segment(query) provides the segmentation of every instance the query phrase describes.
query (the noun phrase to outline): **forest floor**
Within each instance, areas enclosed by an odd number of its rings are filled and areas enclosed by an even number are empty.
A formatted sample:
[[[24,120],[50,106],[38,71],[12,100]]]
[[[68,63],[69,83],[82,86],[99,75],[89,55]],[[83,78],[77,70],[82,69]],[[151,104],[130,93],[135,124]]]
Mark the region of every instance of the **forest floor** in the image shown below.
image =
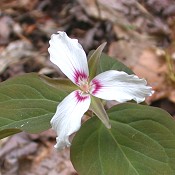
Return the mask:
[[[17,75],[32,72],[36,72],[51,77],[58,77],[63,76],[59,70],[49,61],[48,49],[50,36],[59,30],[64,31],[72,38],[77,38],[82,45],[87,54],[90,50],[95,49],[103,42],[107,42],[104,52],[113,57],[118,59],[129,67],[140,77],[145,78],[155,91],[154,95],[146,100],[149,105],[156,106],[164,109],[170,113],[174,118],[175,114],[175,71],[174,67],[175,55],[175,4],[174,0],[117,0],[119,1],[111,0],[74,0],[76,1],[64,0],[0,0],[0,80],[1,82]],[[0,175],[75,175],[77,174],[72,165],[69,158],[69,148],[58,153],[53,147],[55,140],[55,133],[50,130],[37,135],[22,133],[7,138],[0,141]]]

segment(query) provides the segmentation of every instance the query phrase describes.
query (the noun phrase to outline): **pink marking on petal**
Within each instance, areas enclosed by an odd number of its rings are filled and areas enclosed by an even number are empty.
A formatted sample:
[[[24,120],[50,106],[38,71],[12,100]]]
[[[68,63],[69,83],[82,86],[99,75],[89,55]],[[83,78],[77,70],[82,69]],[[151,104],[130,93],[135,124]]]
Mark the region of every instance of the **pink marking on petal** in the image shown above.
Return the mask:
[[[99,81],[95,79],[93,79],[91,83],[92,85],[91,84],[92,88],[92,93],[93,95],[97,93],[103,86],[100,81]]]
[[[75,83],[78,84],[79,84],[79,81],[83,80],[88,79],[88,77],[86,73],[84,72],[80,72],[79,70],[75,70],[74,75]]]
[[[89,95],[82,94],[82,92],[80,91],[76,91],[75,96],[76,97],[78,102],[81,102],[87,99],[88,97],[89,99]]]

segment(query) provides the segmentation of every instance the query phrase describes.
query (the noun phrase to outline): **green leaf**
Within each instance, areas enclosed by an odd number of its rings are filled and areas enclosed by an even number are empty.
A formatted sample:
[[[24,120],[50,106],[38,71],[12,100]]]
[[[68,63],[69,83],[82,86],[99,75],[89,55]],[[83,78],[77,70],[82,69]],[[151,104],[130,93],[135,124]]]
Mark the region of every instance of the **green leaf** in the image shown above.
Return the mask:
[[[103,53],[102,52],[99,64],[97,66],[98,70],[97,68],[97,74],[101,73],[105,71],[112,70],[123,71],[129,74],[134,74],[133,71],[126,66],[122,63],[116,59],[113,58]]]
[[[92,80],[94,78],[97,73],[97,65],[99,64],[100,58],[101,55],[104,48],[106,44],[106,42],[102,44],[91,54],[91,55],[88,62],[89,70],[89,79]]]
[[[151,175],[175,175],[175,122],[168,113],[158,108],[147,106],[127,103],[118,105],[110,109],[108,113],[112,127],[108,129],[95,117],[87,121],[81,128],[74,138],[71,148],[71,159],[76,170],[78,171],[79,175]]]
[[[54,80],[50,81],[50,85],[43,80],[43,78],[49,80],[49,78],[44,77],[34,73],[29,74],[25,74],[8,80],[0,84],[0,139],[5,137],[19,132],[24,131],[31,133],[37,133],[46,130],[50,128],[50,120],[54,114],[57,106],[59,102],[63,100],[63,99],[68,93],[64,91],[64,84],[59,86],[59,80],[56,80],[55,84]],[[58,87],[54,86],[57,83]],[[60,83],[63,81],[61,79]]]

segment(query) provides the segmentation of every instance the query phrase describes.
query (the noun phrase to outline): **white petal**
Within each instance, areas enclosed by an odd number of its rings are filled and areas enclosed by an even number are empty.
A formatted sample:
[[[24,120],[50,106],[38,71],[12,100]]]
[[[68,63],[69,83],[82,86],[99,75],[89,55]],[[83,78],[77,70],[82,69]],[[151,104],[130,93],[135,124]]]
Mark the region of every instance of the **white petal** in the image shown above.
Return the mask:
[[[58,34],[54,34],[51,36],[51,40],[49,41],[50,45],[50,46],[48,49],[48,50],[50,54],[50,60],[61,69],[61,70],[73,83],[78,84],[79,79],[87,79],[89,75],[89,73],[86,55],[81,45],[79,44],[77,39],[73,39],[69,38],[65,32],[58,32]]]
[[[146,96],[148,96],[152,95],[154,91],[152,89],[150,86],[146,86],[147,82],[143,79],[139,79],[136,75],[128,75],[127,73],[120,71],[111,70],[102,73],[98,75],[91,81],[90,85],[92,86],[91,90],[91,94],[99,98],[101,98],[107,100],[115,100],[119,102],[123,102],[134,99],[137,103],[144,101]]]
[[[88,109],[90,105],[90,96],[87,94],[82,94],[82,91],[78,90],[74,91],[66,97],[65,98],[58,106],[55,114],[51,120],[51,123],[52,127],[56,132],[58,136],[56,139],[57,141],[55,148],[60,149],[64,149],[62,148],[66,147],[70,146],[69,137],[71,134],[75,132],[80,128],[81,124],[81,119],[83,116],[83,115]]]

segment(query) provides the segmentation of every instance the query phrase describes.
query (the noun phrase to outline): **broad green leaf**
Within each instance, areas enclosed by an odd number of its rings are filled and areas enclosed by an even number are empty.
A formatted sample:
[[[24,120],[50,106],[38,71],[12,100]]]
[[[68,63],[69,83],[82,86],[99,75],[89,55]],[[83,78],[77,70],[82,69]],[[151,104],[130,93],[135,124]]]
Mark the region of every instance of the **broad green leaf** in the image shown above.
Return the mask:
[[[99,64],[97,65],[98,69],[97,70],[97,74],[104,72],[104,71],[113,70],[123,71],[129,74],[134,74],[133,71],[126,66],[122,63],[116,59],[113,58],[103,53],[102,52]]]
[[[49,86],[44,80],[43,82],[43,76],[41,79],[40,75],[34,73],[26,74],[8,80],[0,84],[0,139],[5,137],[19,132],[24,131],[31,133],[37,133],[46,130],[50,128],[50,120],[54,114],[57,106],[59,102],[63,100],[63,99],[68,93],[64,91],[63,85],[59,85],[59,80],[56,80],[57,88],[52,86],[51,84],[55,84],[54,81],[55,80],[51,81]],[[60,83],[63,81],[61,79]]]
[[[91,54],[91,55],[88,61],[89,71],[89,76],[90,80],[94,78],[97,73],[97,67],[99,66],[97,66],[99,63],[102,52],[106,44],[106,42],[102,44]]]
[[[118,105],[110,109],[108,113],[112,127],[108,129],[102,124],[100,120],[95,117],[85,122],[74,138],[71,148],[71,159],[76,170],[78,171],[79,175],[175,175],[175,122],[168,113],[158,108],[135,104],[126,103]]]

